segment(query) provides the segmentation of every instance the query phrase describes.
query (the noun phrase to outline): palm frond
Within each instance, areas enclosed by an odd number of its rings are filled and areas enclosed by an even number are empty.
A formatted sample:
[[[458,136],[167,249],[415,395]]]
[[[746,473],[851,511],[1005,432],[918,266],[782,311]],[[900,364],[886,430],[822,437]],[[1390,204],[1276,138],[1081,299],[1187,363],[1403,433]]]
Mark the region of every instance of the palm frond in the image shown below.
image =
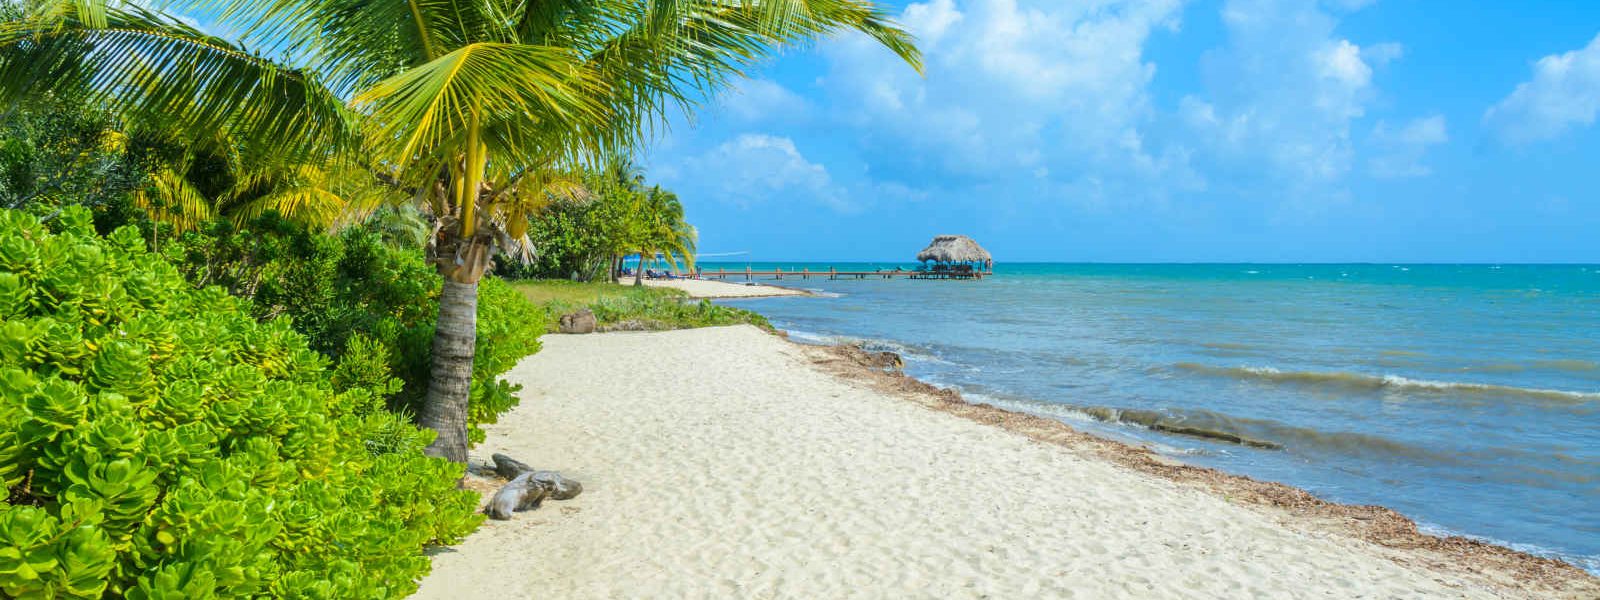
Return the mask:
[[[394,247],[406,249],[414,249],[422,247],[426,242],[432,227],[415,207],[407,205],[382,205],[364,221],[363,226],[378,233],[387,244]]]
[[[844,30],[858,30],[875,39],[920,71],[921,57],[910,36],[875,3],[852,0],[634,0],[604,14],[608,20],[600,28],[584,22],[558,22],[539,34],[582,52],[594,78],[609,84],[601,100],[614,116],[610,129],[596,133],[598,146],[604,151],[631,149],[654,132],[676,108],[688,116],[699,102],[711,97],[776,49],[809,43]],[[578,0],[552,0],[557,5],[570,4]]]
[[[291,221],[314,227],[327,228],[336,223],[346,206],[345,200],[331,191],[317,186],[295,186],[275,190],[270,193],[235,205],[228,211],[230,219],[237,225],[242,225],[273,210]]]
[[[235,184],[217,203],[222,214],[237,224],[242,224],[273,210],[288,220],[310,227],[332,230],[365,221],[381,206],[400,204],[405,198],[393,190],[381,185],[369,174],[350,163],[335,163],[327,166],[305,164],[256,170],[241,170],[235,174]]]
[[[167,168],[156,171],[150,175],[144,188],[133,195],[132,204],[145,211],[153,221],[170,225],[177,232],[189,231],[212,218],[214,214],[212,203],[177,169]]]
[[[527,231],[530,218],[541,213],[555,201],[582,201],[588,199],[590,193],[577,175],[541,170],[535,170],[522,175],[512,186],[491,195],[486,213],[495,222],[503,223],[508,234],[514,238],[523,238]]]
[[[130,120],[174,129],[196,137],[227,129],[240,140],[273,148],[277,155],[305,157],[354,147],[356,129],[342,102],[310,75],[264,59],[230,43],[204,34],[169,17],[130,4],[109,9],[101,3],[84,1],[73,4],[99,4],[103,13],[77,9],[59,11],[40,18],[9,22],[0,31],[0,105],[27,101],[38,85],[48,85],[59,94],[81,94],[118,112]]]
[[[380,150],[380,159],[405,166],[460,146],[464,134],[475,119],[485,124],[510,123],[535,127],[580,128],[606,122],[605,108],[592,100],[599,85],[579,70],[577,57],[565,49],[514,44],[482,43],[467,45],[423,65],[386,80],[361,93],[354,100],[356,108],[370,116],[369,137]],[[522,138],[512,131],[502,138],[506,152],[517,152]]]

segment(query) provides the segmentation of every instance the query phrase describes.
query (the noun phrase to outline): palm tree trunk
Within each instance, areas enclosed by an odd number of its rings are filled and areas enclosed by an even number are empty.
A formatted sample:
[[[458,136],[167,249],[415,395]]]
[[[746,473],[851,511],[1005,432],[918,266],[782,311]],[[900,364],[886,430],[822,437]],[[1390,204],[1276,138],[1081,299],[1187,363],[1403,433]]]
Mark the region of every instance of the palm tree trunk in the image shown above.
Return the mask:
[[[441,292],[439,313],[432,346],[431,373],[427,394],[418,423],[437,432],[437,437],[425,450],[426,454],[461,463],[466,463],[468,446],[467,421],[475,346],[476,310],[478,282],[462,283],[445,278]]]
[[[640,251],[640,255],[638,267],[636,270],[635,277],[634,286],[642,286],[642,274],[645,268],[644,252]]]
[[[465,464],[467,460],[469,408],[475,349],[478,284],[490,263],[491,249],[487,239],[478,232],[478,205],[483,199],[481,185],[486,162],[486,150],[480,138],[479,115],[472,111],[467,129],[467,146],[461,169],[452,171],[451,183],[456,185],[455,204],[459,212],[457,235],[434,239],[428,257],[439,271],[443,279],[432,349],[429,387],[418,419],[419,425],[432,429],[438,434],[425,450],[426,454]]]

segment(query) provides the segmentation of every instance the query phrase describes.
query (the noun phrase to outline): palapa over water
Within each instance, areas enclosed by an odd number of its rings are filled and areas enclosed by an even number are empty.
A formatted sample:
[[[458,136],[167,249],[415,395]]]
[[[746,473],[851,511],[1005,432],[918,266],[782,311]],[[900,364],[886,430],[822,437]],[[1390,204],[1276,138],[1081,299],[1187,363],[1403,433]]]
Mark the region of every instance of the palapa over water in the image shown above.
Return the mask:
[[[970,237],[963,235],[940,235],[935,237],[928,247],[917,254],[917,260],[926,264],[919,271],[934,275],[943,275],[935,278],[980,278],[986,274],[992,273],[993,260],[991,254]]]
[[[940,235],[935,237],[928,247],[917,254],[917,260],[921,262],[962,263],[986,263],[992,261],[991,255],[971,238],[964,235]]]

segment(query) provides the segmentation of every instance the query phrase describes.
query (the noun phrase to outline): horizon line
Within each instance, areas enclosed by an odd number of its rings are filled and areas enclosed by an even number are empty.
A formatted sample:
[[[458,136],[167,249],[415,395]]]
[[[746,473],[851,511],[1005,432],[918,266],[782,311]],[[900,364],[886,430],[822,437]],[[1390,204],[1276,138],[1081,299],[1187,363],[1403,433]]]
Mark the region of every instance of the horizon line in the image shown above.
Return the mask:
[[[1434,262],[1380,261],[1106,261],[1084,260],[1032,260],[1004,261],[996,259],[994,265],[1007,265],[1077,264],[1082,265],[1271,265],[1294,266],[1335,266],[1339,265],[1402,266],[1600,266],[1600,262],[1535,262],[1449,261]],[[871,263],[914,264],[920,262],[916,260],[876,259],[762,259],[758,260],[723,261],[714,260],[697,262],[780,263],[812,264],[833,262],[838,263]]]

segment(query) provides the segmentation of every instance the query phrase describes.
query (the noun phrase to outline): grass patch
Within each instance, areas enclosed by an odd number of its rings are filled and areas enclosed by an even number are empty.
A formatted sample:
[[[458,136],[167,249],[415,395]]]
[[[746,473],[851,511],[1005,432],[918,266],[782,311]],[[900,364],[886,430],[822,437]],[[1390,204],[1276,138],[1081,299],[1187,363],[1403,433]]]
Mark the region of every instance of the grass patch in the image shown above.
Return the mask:
[[[560,316],[586,307],[594,312],[602,330],[666,330],[744,324],[751,324],[768,331],[774,330],[765,317],[749,310],[712,303],[708,300],[693,301],[683,290],[602,283],[586,283],[563,280],[520,280],[511,284],[532,302],[545,310],[547,331],[556,331]]]
[[[598,282],[579,282],[567,280],[550,280],[534,279],[511,281],[512,285],[533,303],[541,305],[582,307],[601,299],[619,297],[640,292],[654,293],[658,292],[668,295],[688,296],[680,290],[663,288],[636,288],[632,286]]]

